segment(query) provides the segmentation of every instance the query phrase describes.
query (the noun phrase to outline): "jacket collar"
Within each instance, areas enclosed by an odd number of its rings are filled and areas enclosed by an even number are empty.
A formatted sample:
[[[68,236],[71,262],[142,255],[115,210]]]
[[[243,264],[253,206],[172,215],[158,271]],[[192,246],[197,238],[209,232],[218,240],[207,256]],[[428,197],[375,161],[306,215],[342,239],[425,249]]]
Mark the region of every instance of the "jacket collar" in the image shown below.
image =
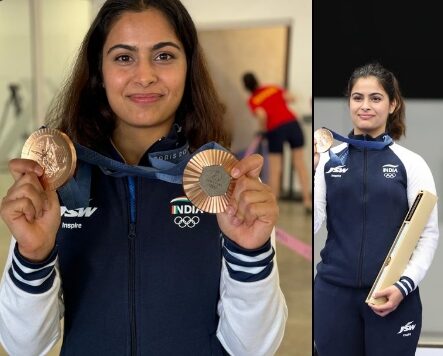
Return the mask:
[[[182,127],[175,122],[167,136],[161,138],[148,148],[140,160],[139,165],[142,166],[150,166],[149,159],[149,154],[171,150],[176,149],[186,144],[186,139],[182,130]],[[115,160],[121,162],[125,162],[121,156],[121,155],[115,147],[110,138],[106,144],[101,153]]]

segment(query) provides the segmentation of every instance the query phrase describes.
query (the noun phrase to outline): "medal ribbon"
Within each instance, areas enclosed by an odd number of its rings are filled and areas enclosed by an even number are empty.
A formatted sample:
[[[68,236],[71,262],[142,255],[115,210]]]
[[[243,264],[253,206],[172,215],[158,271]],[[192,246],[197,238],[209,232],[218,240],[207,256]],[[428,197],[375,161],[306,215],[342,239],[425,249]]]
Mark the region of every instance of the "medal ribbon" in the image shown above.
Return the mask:
[[[380,150],[384,149],[387,146],[391,145],[393,142],[392,138],[386,133],[383,137],[383,141],[372,141],[352,139],[347,137],[342,136],[339,134],[325,127],[323,127],[331,132],[334,138],[339,141],[347,143],[361,149]],[[339,165],[344,165],[346,161],[348,154],[348,150],[346,149],[339,155],[335,154],[333,151],[329,150],[330,159],[334,164]]]
[[[112,159],[96,152],[86,147],[76,143],[75,145],[78,161],[78,167],[76,176],[72,178],[62,187],[58,189],[60,197],[65,205],[69,210],[88,206],[89,202],[91,173],[91,165],[98,166],[104,174],[114,177],[137,176],[154,179],[176,184],[182,184],[183,172],[187,164],[193,155],[208,149],[212,149],[227,150],[223,147],[215,142],[210,142],[198,148],[192,155],[189,152],[189,145],[186,144],[176,149],[148,154],[148,159],[152,167],[138,166],[129,165]]]

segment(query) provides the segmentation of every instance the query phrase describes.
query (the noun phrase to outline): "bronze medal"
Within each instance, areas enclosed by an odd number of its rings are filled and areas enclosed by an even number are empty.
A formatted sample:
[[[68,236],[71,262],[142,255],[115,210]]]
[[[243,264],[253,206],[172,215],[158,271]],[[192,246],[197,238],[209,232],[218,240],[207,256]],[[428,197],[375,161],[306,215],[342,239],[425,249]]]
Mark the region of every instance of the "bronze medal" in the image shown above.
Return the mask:
[[[76,166],[76,152],[73,144],[67,135],[58,130],[49,128],[43,128],[34,132],[26,141],[22,150],[21,158],[34,160],[41,165],[44,170],[44,174],[41,178],[42,185],[47,190],[55,190],[62,186],[73,176]]]
[[[314,137],[316,141],[316,144],[317,152],[322,153],[328,151],[332,145],[334,140],[332,133],[327,129],[323,128],[319,128],[321,129],[317,129],[314,133]]]
[[[185,168],[183,176],[183,187],[186,195],[191,202],[200,210],[211,213],[216,213],[223,212],[226,208],[228,204],[234,188],[234,182],[230,175],[230,171],[238,161],[233,154],[222,150],[214,149],[209,149],[198,153],[192,157]]]

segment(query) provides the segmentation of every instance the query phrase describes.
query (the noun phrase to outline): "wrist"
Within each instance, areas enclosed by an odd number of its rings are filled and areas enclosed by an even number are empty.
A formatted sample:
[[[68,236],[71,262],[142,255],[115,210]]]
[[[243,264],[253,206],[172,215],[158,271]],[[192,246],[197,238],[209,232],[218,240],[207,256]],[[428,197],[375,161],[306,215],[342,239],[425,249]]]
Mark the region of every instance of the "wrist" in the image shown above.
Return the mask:
[[[271,243],[271,239],[270,237],[263,243],[257,244],[257,246],[253,245],[247,247],[240,244],[223,234],[225,241],[228,245],[231,250],[240,253],[252,254],[252,255],[261,253],[268,250],[272,247]]]
[[[44,293],[49,290],[53,286],[56,275],[56,270],[55,266],[57,262],[58,251],[56,245],[46,259],[40,262],[33,262],[20,254],[18,244],[15,244],[14,250],[11,264],[9,268],[8,273],[13,283],[20,289],[25,292],[32,294],[39,294]]]
[[[25,248],[18,243],[17,242],[17,247],[19,255],[22,257],[27,261],[31,263],[39,263],[43,262],[48,259],[51,255],[55,247],[54,243],[53,245],[48,244],[48,246],[43,246],[39,248],[33,249],[29,249],[29,250]]]
[[[262,246],[253,250],[244,248],[228,238],[229,237],[224,236],[223,251],[223,255],[229,275],[233,279],[242,282],[254,282],[264,279],[269,276],[273,269],[273,260],[275,255],[275,251],[272,246],[270,239]]]

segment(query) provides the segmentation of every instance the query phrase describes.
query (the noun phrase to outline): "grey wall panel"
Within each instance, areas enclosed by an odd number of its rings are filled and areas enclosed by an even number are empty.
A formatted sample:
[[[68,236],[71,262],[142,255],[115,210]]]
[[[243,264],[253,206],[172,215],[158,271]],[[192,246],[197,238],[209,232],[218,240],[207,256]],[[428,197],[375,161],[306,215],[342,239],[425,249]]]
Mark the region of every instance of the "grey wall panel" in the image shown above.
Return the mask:
[[[247,71],[252,71],[256,74],[259,81],[264,84],[278,84],[283,86],[286,75],[285,71],[287,48],[287,26],[272,26],[270,27],[236,28],[213,30],[203,30],[199,32],[199,37],[207,59],[210,71],[220,95],[227,106],[227,113],[228,125],[233,129],[233,137],[232,150],[237,151],[247,148],[257,130],[256,121],[247,107],[248,92],[244,88],[242,82],[242,75]]]

